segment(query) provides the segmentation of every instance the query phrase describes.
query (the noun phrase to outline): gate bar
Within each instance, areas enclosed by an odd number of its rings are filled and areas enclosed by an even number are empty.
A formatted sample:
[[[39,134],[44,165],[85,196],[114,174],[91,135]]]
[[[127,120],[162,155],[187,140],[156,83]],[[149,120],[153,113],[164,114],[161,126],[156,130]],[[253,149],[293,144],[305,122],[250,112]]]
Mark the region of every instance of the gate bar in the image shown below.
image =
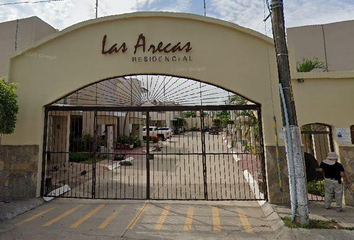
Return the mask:
[[[92,173],[92,199],[95,199],[96,197],[96,161],[97,142],[97,110],[95,110],[94,113],[94,141],[93,148],[94,146],[93,152],[93,156]]]
[[[264,142],[263,136],[262,119],[261,109],[260,106],[257,110],[259,131],[260,137],[260,149],[261,153],[260,153],[262,169],[263,185],[264,198],[267,202],[268,200],[268,195],[267,186],[266,175],[265,168],[266,170],[265,161]]]
[[[252,104],[253,105],[222,105],[216,106],[218,105],[210,106],[150,106],[146,107],[140,106],[116,107],[110,106],[53,106],[46,106],[46,109],[54,111],[56,110],[65,111],[65,110],[70,111],[125,111],[123,112],[130,111],[151,111],[149,112],[158,111],[192,111],[213,110],[217,111],[222,110],[257,110],[261,106]]]
[[[206,151],[205,138],[205,134],[204,127],[205,129],[204,123],[204,119],[203,112],[201,109],[200,114],[201,112],[200,116],[201,124],[201,138],[202,156],[203,171],[204,191],[204,199],[207,200],[208,198],[207,178],[206,160]]]
[[[146,114],[146,167],[147,177],[146,182],[147,180],[146,198],[149,199],[150,199],[150,161],[149,157],[150,151],[150,135],[149,116],[149,111],[147,111]]]
[[[46,158],[47,150],[46,152],[47,144],[47,140],[48,116],[48,110],[49,109],[45,108],[44,126],[43,143],[42,161],[42,165],[41,182],[41,194],[42,198],[46,193],[45,192],[45,178],[46,168],[45,170],[46,164]]]

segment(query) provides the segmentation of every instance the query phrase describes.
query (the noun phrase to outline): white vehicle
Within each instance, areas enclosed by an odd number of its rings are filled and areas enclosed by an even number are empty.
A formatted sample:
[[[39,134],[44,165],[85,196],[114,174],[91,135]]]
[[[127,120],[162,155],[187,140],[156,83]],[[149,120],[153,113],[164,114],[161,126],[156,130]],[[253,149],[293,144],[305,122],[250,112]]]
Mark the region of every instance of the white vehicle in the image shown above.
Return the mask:
[[[166,133],[167,138],[171,138],[173,135],[173,130],[171,128],[167,127],[160,127],[157,129],[158,133],[164,133],[164,134]]]
[[[154,126],[150,126],[149,129],[149,134],[150,136],[157,135],[160,141],[166,141],[171,136],[171,132],[167,130],[158,128],[159,127]],[[146,126],[144,126],[143,129],[143,139],[146,139]]]

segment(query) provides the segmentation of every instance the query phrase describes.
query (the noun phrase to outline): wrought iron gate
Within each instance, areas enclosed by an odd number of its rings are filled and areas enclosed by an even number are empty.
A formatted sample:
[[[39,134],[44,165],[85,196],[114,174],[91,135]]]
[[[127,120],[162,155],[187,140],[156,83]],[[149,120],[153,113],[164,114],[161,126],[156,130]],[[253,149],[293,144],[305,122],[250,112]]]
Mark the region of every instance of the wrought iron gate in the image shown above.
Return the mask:
[[[165,199],[188,200],[255,200],[266,199],[265,173],[260,112],[260,108],[255,105],[246,105],[240,106],[231,105],[227,106],[198,106],[188,107],[184,106],[136,107],[123,108],[119,107],[82,107],[50,106],[46,108],[44,141],[42,195],[55,195],[55,189],[60,197],[123,199]]]
[[[114,78],[98,82],[75,91],[47,106],[45,110],[45,127],[43,143],[42,195],[81,198],[135,199],[180,199],[184,200],[197,199],[219,200],[238,199],[247,200],[266,199],[265,170],[264,163],[260,106],[242,96],[213,85],[194,80],[171,76],[153,75],[134,75]]]
[[[332,134],[332,130],[331,126],[326,125],[318,123],[308,124],[301,127],[302,142],[304,147],[306,168],[307,181],[313,186],[317,185],[321,186],[321,182],[317,182],[323,180],[323,174],[316,172],[315,169],[318,168],[322,160],[324,160],[327,156],[328,152],[334,151],[334,147]],[[309,190],[308,197],[310,201],[324,201],[324,196],[321,196],[321,193],[317,191],[313,191]],[[313,189],[313,187],[310,188]]]

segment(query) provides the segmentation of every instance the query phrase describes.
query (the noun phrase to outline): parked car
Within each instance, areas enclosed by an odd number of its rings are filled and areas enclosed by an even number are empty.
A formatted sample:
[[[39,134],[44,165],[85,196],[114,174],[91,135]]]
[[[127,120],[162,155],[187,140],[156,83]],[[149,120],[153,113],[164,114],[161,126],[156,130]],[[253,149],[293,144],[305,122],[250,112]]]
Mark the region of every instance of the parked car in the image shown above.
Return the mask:
[[[150,126],[149,129],[149,136],[153,136],[154,135],[158,136],[158,137],[160,141],[164,141],[168,138],[170,137],[170,132],[168,130],[164,130],[157,128],[159,127],[154,126]],[[146,126],[144,126],[143,129],[142,133],[143,135],[143,139],[146,139],[146,133],[147,135]]]
[[[174,134],[174,130],[171,128],[169,128],[171,133],[171,138]]]
[[[209,130],[209,134],[212,135],[218,135],[219,134],[219,130],[218,127],[214,126],[212,126]]]
[[[167,127],[159,127],[157,130],[158,134],[163,134],[165,138],[171,138],[172,136],[172,132],[173,130],[171,128]]]

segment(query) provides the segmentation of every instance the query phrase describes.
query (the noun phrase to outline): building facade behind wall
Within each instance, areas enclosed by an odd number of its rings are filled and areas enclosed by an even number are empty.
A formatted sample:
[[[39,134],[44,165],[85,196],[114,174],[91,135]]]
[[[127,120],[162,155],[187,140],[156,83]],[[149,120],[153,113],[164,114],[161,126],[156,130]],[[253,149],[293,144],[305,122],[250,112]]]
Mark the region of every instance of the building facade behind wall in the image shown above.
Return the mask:
[[[7,59],[9,55],[17,50],[21,50],[22,48],[27,47],[32,44],[58,31],[57,30],[39,18],[35,16],[28,18],[11,21],[0,23],[0,76],[4,76],[5,72]],[[27,57],[45,57],[49,58],[49,56],[29,56]]]
[[[348,21],[319,25],[305,26],[290,28],[287,29],[287,38],[289,47],[293,50],[297,62],[300,62],[304,59],[313,59],[317,58],[322,62],[326,63],[328,71],[354,71],[354,45],[353,41],[354,35],[354,20]]]
[[[38,150],[38,146],[31,145],[21,147],[19,150],[11,152],[11,148],[15,149],[17,146],[10,146],[7,148],[0,148],[0,160],[0,187],[1,197],[10,197],[14,198],[31,197],[36,197],[36,190],[37,174],[35,169],[37,169]],[[20,50],[52,34],[57,32],[57,30],[39,18],[37,17],[31,17],[29,18],[0,23],[0,77],[5,77],[7,68],[9,55],[18,50]],[[26,56],[36,58],[41,57],[50,60],[50,56],[37,54]]]

